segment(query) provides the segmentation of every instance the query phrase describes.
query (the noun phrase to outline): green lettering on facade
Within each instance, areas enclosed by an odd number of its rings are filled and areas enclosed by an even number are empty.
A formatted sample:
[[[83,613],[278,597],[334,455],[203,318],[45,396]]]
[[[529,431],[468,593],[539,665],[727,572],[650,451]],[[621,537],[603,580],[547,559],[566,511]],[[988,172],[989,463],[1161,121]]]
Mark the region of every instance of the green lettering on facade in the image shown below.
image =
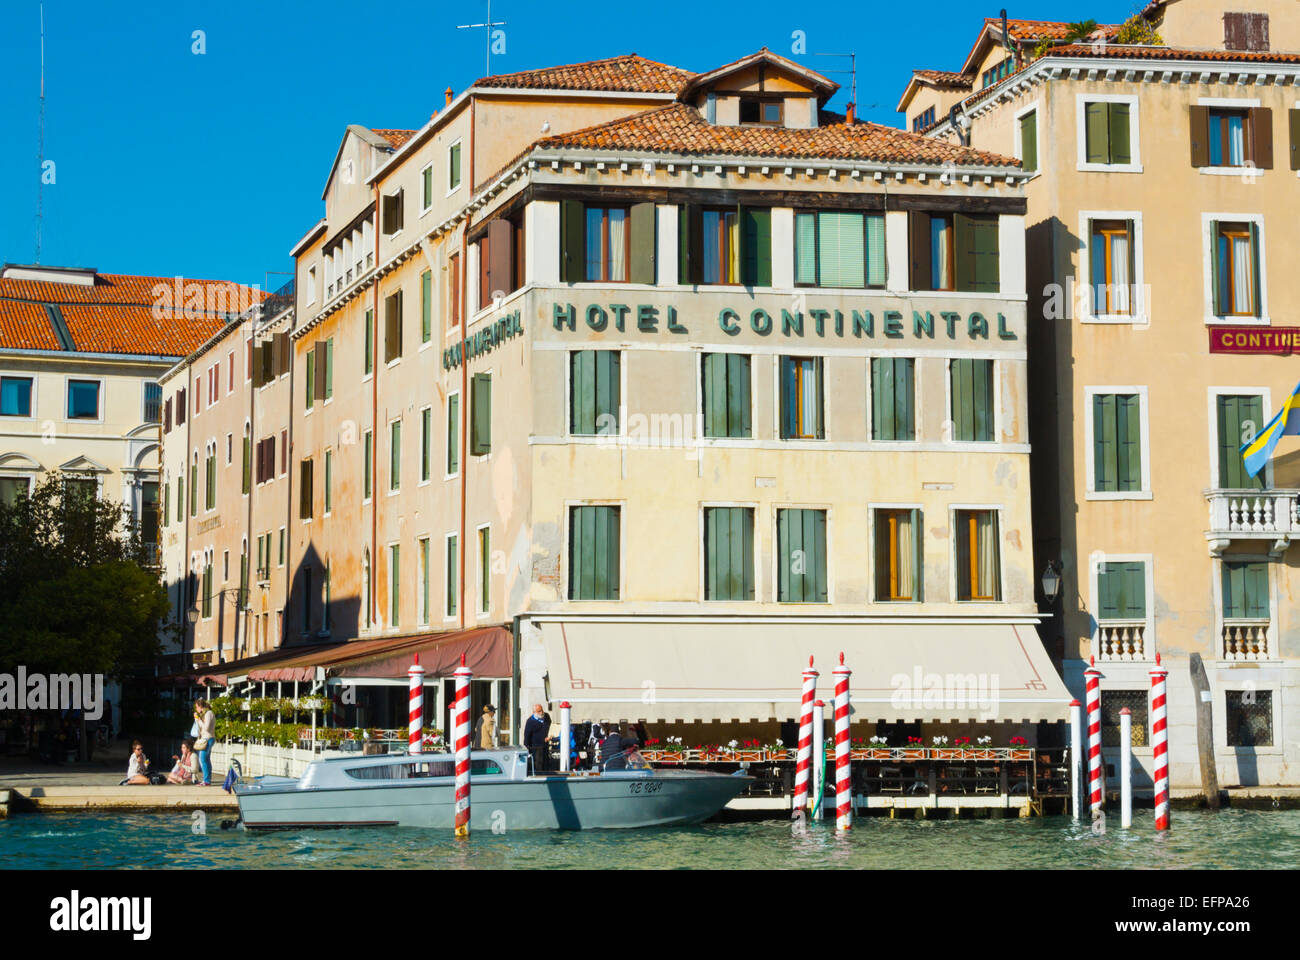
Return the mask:
[[[1015,332],[1010,330],[1006,327],[1006,317],[1000,313],[998,315],[998,335],[1000,339],[1009,340],[1014,340],[1018,338]]]
[[[835,331],[837,336],[842,337],[844,328],[843,321],[843,313],[838,310],[834,311],[835,325]]]
[[[576,312],[573,304],[563,304],[555,303],[553,306],[553,325],[556,330],[562,330],[566,325],[571,332],[575,329],[575,318]]]
[[[608,317],[603,308],[596,304],[592,304],[587,307],[586,314],[586,323],[593,330],[598,331],[602,331],[606,329],[608,322]]]
[[[972,312],[968,318],[968,334],[973,339],[977,337],[985,339],[988,339],[988,322],[980,312]]]
[[[646,304],[641,304],[636,307],[637,319],[637,327],[639,331],[646,332],[657,332],[658,314],[658,310],[655,306]]]
[[[729,308],[723,308],[719,314],[719,324],[722,330],[728,334],[734,336],[740,332],[739,319],[739,315],[733,310]]]
[[[933,314],[927,311],[924,315],[917,311],[913,311],[913,318],[914,336],[919,337],[925,335],[932,339],[934,336],[934,319]]]
[[[620,332],[625,330],[625,317],[630,311],[630,307],[623,304],[610,304],[610,311],[614,314],[615,322],[615,326]]]
[[[955,328],[956,324],[961,318],[960,313],[953,311],[943,311],[940,315],[945,322],[949,339],[955,339]]]
[[[902,314],[900,311],[892,310],[883,312],[883,329],[886,337],[893,338],[902,338],[903,334],[903,327],[901,322]]]
[[[824,322],[830,315],[829,311],[822,309],[814,309],[809,311],[809,315],[813,318],[818,336],[824,336]]]
[[[677,323],[677,312],[675,307],[669,306],[667,309],[667,328],[669,332],[678,333],[687,333],[690,331],[684,326]]]
[[[757,334],[761,336],[767,336],[772,332],[773,326],[773,321],[771,316],[764,309],[756,309],[751,312],[750,321],[751,329]]]
[[[861,338],[864,335],[869,338],[874,338],[874,319],[873,315],[869,310],[862,313],[856,310],[852,310],[852,316],[853,332],[855,337]]]
[[[784,336],[790,336],[792,329],[799,336],[803,336],[803,316],[802,312],[797,312],[792,315],[788,310],[782,309],[782,331]]]

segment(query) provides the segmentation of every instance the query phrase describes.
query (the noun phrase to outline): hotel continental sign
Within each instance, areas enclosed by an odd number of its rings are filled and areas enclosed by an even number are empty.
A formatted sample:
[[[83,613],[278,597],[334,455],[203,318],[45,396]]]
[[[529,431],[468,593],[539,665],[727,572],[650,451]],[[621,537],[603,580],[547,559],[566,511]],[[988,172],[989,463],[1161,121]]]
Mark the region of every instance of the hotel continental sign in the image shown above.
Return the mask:
[[[224,467],[224,428],[210,432],[192,409],[188,447],[164,458],[174,483],[210,439],[219,453],[214,482],[233,499],[271,497],[280,515],[250,528],[238,508],[201,533],[205,510],[188,508],[189,550],[167,566],[200,581],[211,558],[255,547],[285,584],[268,609],[285,614],[277,660],[246,661],[251,649],[209,609],[193,625],[192,648],[213,651],[231,677],[322,677],[367,688],[374,719],[405,717],[404,699],[383,698],[420,648],[445,718],[445,679],[463,651],[483,685],[474,694],[510,708],[518,730],[518,704],[573,702],[575,718],[714,722],[758,735],[796,716],[798,673],[812,654],[827,673],[841,650],[855,670],[855,720],[943,733],[942,723],[1001,722],[1033,737],[1038,721],[1063,719],[1068,695],[1037,637],[1028,471],[1024,175],[1017,160],[825,112],[836,84],[766,50],[700,75],[631,56],[479,80],[416,132],[348,127],[325,185],[325,218],[297,244],[297,304],[286,350],[255,334],[248,359],[205,358],[272,370],[237,387],[229,402],[242,409],[260,392],[282,390],[289,448],[250,431],[256,477],[241,488],[238,457]],[[981,695],[955,704],[923,699],[919,688],[952,676],[982,680]],[[251,578],[249,608],[263,611],[261,575]]]

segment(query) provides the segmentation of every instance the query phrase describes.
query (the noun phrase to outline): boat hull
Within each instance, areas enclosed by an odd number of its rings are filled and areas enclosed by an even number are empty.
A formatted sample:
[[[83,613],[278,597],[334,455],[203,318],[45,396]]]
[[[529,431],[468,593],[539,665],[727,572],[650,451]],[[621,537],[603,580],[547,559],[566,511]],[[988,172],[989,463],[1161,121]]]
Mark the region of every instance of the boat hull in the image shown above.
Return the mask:
[[[625,771],[591,777],[558,775],[529,777],[521,780],[489,779],[472,783],[471,829],[501,833],[515,830],[554,829],[620,829],[697,823],[717,813],[751,781],[750,777],[676,771]],[[354,787],[294,787],[291,782],[255,783],[236,787],[243,823],[249,828],[397,826],[452,829],[454,825],[454,783],[387,783]]]

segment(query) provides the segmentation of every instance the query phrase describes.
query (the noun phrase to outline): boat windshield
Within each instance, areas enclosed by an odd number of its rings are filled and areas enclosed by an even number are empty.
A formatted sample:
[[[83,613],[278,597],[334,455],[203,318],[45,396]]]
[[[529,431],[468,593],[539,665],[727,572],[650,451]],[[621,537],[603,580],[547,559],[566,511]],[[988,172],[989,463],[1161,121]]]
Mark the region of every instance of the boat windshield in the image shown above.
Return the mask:
[[[361,780],[393,780],[397,779],[455,777],[455,761],[447,760],[435,761],[407,761],[379,764],[371,764],[349,768],[345,771],[350,778]],[[503,773],[502,768],[493,760],[480,758],[471,761],[471,776],[498,775]]]

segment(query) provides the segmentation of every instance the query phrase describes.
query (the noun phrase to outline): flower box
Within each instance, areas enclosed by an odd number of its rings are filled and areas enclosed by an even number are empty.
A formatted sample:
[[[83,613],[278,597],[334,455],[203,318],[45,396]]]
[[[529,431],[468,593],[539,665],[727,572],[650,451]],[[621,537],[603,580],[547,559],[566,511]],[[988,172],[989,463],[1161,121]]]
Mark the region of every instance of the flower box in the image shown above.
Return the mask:
[[[978,747],[968,751],[969,759],[980,760],[993,760],[997,759],[997,753],[995,748],[983,747]]]
[[[902,747],[890,749],[890,759],[909,760],[921,760],[926,758],[926,749],[923,747]]]
[[[1032,749],[1028,748],[1011,748],[1009,751],[1009,760],[1020,760],[1027,761],[1032,759]]]
[[[928,752],[930,759],[943,760],[955,760],[963,758],[965,751],[960,748],[946,747],[941,747],[937,748],[930,748]]]
[[[732,758],[739,762],[762,762],[764,759],[764,751],[760,749],[740,749],[732,752]]]
[[[765,751],[766,760],[770,762],[776,762],[787,761],[789,758],[789,750],[786,748],[779,748],[775,749],[769,749]]]

